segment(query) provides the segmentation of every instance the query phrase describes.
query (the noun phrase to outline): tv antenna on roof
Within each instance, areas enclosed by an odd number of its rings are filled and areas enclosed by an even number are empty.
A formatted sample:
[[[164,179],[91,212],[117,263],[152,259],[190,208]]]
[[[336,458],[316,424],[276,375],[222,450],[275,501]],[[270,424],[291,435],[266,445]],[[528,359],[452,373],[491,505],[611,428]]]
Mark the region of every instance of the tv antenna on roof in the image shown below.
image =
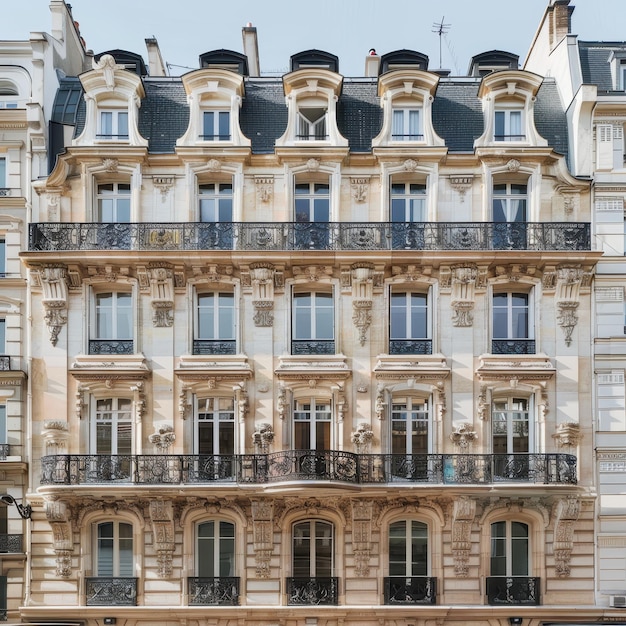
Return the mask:
[[[440,22],[433,23],[433,28],[432,32],[438,34],[439,38],[439,68],[442,69],[442,37],[447,33],[451,26],[451,24],[444,23],[445,15]]]

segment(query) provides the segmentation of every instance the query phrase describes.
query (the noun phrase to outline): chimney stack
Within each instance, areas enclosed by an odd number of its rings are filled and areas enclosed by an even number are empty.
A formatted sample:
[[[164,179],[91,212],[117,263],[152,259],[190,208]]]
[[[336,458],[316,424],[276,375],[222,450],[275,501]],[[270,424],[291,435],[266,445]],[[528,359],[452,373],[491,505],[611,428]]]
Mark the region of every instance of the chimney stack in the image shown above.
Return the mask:
[[[259,77],[260,73],[259,52],[258,48],[257,29],[249,22],[242,30],[243,46],[243,50],[248,62],[248,71],[250,77]]]
[[[378,77],[380,68],[380,56],[376,52],[375,48],[371,48],[366,58],[365,63],[365,77]]]
[[[571,18],[574,8],[569,6],[571,0],[550,0],[550,6],[548,7],[549,19],[550,46],[553,50],[571,31]]]
[[[153,37],[145,39],[148,55],[149,69],[148,69],[150,77],[162,77],[167,76],[165,65],[163,61],[157,39]]]

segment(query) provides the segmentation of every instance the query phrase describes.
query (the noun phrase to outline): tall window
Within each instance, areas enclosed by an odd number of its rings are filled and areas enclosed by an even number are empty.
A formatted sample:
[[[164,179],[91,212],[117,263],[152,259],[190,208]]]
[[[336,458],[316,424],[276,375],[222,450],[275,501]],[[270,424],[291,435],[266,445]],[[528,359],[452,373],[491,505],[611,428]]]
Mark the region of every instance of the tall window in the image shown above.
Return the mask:
[[[233,209],[233,187],[232,183],[208,183],[199,185],[199,213],[201,222],[231,222]]]
[[[535,342],[531,337],[532,328],[530,314],[529,294],[516,292],[493,293],[493,331],[492,354],[535,354]]]
[[[195,453],[202,455],[232,455],[235,451],[235,420],[234,397],[209,397],[197,399]]]
[[[196,337],[194,341],[193,354],[236,354],[235,327],[235,300],[233,292],[210,292],[208,293],[198,293],[197,298],[197,304]]]
[[[323,140],[327,139],[327,132],[326,109],[323,107],[300,107],[298,113],[298,122],[297,139],[306,140]]]
[[[102,223],[130,223],[131,196],[130,183],[107,183],[98,185],[97,190],[98,221]]]
[[[4,447],[7,442],[7,417],[6,404],[0,404],[0,444]],[[0,458],[6,458],[6,451],[0,449]]]
[[[133,450],[132,439],[132,401],[127,398],[96,399],[96,410],[95,419],[92,426],[92,437],[94,453],[100,455],[131,455]]]
[[[292,354],[335,354],[334,329],[334,299],[332,293],[316,292],[305,292],[293,294],[292,347]]]
[[[120,522],[104,522],[97,525],[96,550],[96,575],[102,577],[132,577],[134,573],[133,560],[133,529],[131,524]]]
[[[293,445],[295,450],[308,450],[327,451],[331,450],[331,403],[327,400],[312,398],[296,401],[294,415]]]
[[[334,546],[333,527],[330,523],[318,520],[309,520],[293,524],[293,543],[292,548],[293,562],[292,573],[295,578],[328,577],[332,576],[333,570]]]
[[[493,401],[492,418],[492,448],[494,454],[521,453],[528,453],[531,449],[531,431],[529,419],[528,400],[524,398],[511,398]]]
[[[230,132],[230,111],[203,111],[203,130],[202,139],[212,141],[229,141],[231,137]]]
[[[495,141],[521,141],[525,139],[525,135],[522,129],[522,110],[513,108],[503,108],[495,111],[495,122],[494,137]]]
[[[6,355],[7,351],[6,346],[6,321],[4,318],[0,318],[0,355]]]
[[[494,232],[493,245],[494,249],[527,249],[527,184],[495,184],[493,188],[493,210]]]
[[[529,576],[529,529],[527,524],[516,521],[500,521],[491,524],[491,544],[490,575],[503,577],[510,576]]]
[[[3,236],[0,240],[0,278],[5,277],[6,275],[6,241]]]
[[[95,308],[93,333],[89,343],[89,354],[131,354],[133,350],[133,325],[132,294],[127,292],[105,292],[94,294]]]
[[[424,222],[426,218],[426,185],[414,183],[398,183],[396,182],[391,184],[391,222]]]
[[[6,158],[2,157],[0,160],[0,189],[7,189],[7,165]]]
[[[432,341],[428,338],[428,298],[427,294],[408,292],[392,292],[390,306],[390,339],[389,354],[432,354]]]
[[[120,110],[109,110],[107,111],[100,111],[100,128],[97,136],[101,139],[118,140],[124,140],[129,138],[128,121],[128,112]]]
[[[416,108],[394,108],[392,115],[392,140],[397,141],[417,141],[423,139],[421,117],[421,110]]]
[[[231,577],[235,575],[235,527],[233,523],[215,520],[201,523],[197,525],[197,539],[196,564],[197,576],[210,578],[217,577]]]
[[[428,527],[424,522],[403,520],[391,524],[389,528],[389,577],[406,577],[427,576],[429,568],[428,557]]]
[[[430,452],[429,419],[429,409],[427,400],[406,396],[406,397],[393,397],[391,416],[391,450],[393,454],[404,455],[425,455]]]
[[[327,249],[330,242],[329,220],[330,216],[330,187],[328,183],[296,183],[294,189],[294,202],[295,222],[294,229],[295,235],[294,248],[299,249]]]

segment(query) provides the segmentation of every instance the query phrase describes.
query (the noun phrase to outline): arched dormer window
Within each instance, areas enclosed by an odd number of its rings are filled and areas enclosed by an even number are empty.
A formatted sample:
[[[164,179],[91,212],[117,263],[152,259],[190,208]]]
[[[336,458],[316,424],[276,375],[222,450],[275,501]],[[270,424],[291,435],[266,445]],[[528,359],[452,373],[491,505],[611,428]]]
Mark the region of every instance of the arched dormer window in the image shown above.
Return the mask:
[[[445,141],[436,134],[432,125],[432,102],[440,79],[437,75],[417,69],[396,69],[380,76],[378,87],[378,94],[381,99],[384,115],[382,131],[372,142],[373,147],[390,146],[399,146],[416,143],[432,146],[443,146]]]
[[[215,145],[221,149],[225,146],[250,146],[250,140],[242,134],[239,122],[239,113],[244,95],[244,80],[243,76],[229,69],[210,67],[185,74],[182,79],[190,107],[189,125],[186,132],[177,142],[177,146]]]
[[[91,71],[84,73],[79,77],[83,86],[87,105],[85,126],[82,134],[73,141],[74,146],[86,146],[105,143],[112,143],[135,146],[148,146],[147,140],[140,135],[138,129],[138,113],[141,101],[145,94],[140,76],[117,64],[111,55],[104,55]]]
[[[478,97],[482,100],[485,132],[475,142],[475,147],[498,146],[504,142],[525,146],[547,146],[547,140],[540,136],[535,126],[534,117],[534,103],[543,78],[527,71],[505,70],[490,73],[484,76],[480,85]]]
[[[284,147],[303,146],[309,144],[348,147],[348,141],[340,134],[337,126],[336,105],[341,92],[343,77],[332,71],[317,66],[296,70],[282,77],[288,110],[288,122],[286,131],[276,142],[276,147]]]

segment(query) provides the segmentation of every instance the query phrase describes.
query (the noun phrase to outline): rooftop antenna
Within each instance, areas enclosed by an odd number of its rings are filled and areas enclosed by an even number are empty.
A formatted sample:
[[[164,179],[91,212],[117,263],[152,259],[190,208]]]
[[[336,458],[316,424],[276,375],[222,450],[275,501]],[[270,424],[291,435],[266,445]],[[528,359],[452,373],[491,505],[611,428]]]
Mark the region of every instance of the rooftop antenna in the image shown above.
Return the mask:
[[[451,26],[451,24],[444,23],[445,15],[440,22],[433,23],[433,28],[432,32],[438,34],[439,38],[439,68],[442,69],[442,40],[443,36],[447,33]]]

